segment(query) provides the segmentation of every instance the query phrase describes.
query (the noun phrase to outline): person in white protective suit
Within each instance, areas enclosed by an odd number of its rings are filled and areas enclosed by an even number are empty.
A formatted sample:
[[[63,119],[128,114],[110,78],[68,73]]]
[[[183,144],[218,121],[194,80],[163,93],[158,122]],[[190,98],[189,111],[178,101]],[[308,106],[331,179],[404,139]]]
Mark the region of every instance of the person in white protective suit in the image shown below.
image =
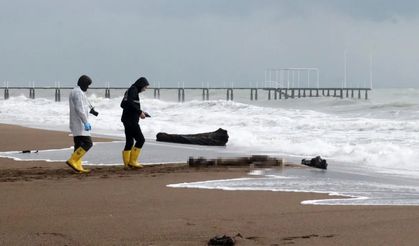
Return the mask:
[[[91,147],[92,147],[93,143],[91,137],[91,130],[92,128],[89,122],[89,112],[91,109],[90,103],[88,101],[85,93],[92,82],[91,78],[86,75],[82,75],[79,79],[77,85],[71,92],[69,98],[69,107],[70,111],[69,118],[69,123],[70,129],[72,133],[74,142],[74,151],[71,156],[66,162],[66,164],[78,173],[87,173],[91,171],[83,168],[82,163],[82,158]]]

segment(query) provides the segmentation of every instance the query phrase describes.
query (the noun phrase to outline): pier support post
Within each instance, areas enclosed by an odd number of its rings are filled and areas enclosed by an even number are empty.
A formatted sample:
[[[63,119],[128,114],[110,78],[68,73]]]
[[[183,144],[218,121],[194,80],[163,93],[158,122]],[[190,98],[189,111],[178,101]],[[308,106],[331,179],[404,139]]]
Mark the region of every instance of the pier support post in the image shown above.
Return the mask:
[[[340,98],[343,99],[343,89],[340,89]]]
[[[365,90],[365,100],[368,100],[368,90]]]
[[[154,99],[160,99],[160,88],[154,88]]]
[[[362,90],[358,89],[358,99],[361,99],[361,91]]]
[[[327,89],[327,97],[330,97],[330,91],[331,90]]]
[[[268,100],[271,100],[271,91],[272,90],[268,89]]]
[[[288,94],[288,89],[285,89],[285,99],[288,99],[289,95]]]
[[[203,88],[202,99],[204,101],[208,101],[209,99],[209,89],[207,88]]]
[[[258,90],[255,88],[251,88],[250,91],[250,95],[251,93],[250,98],[252,100],[258,100]]]
[[[301,98],[301,91],[302,90],[298,89],[298,98]]]
[[[314,96],[312,94],[312,90],[310,89],[309,91],[311,92],[309,93],[310,97]]]
[[[55,102],[60,102],[61,100],[61,95],[60,90],[61,89],[57,88],[55,90]]]
[[[316,89],[316,97],[319,97],[319,89]]]
[[[354,98],[354,91],[355,90],[351,89],[351,98]]]
[[[303,96],[305,99],[306,95],[306,91],[307,90],[303,89]]]
[[[107,88],[105,90],[105,98],[108,98],[109,100],[110,96],[110,90],[111,89]]]
[[[34,88],[30,88],[29,91],[29,98],[31,99],[35,99],[35,89]]]
[[[184,102],[185,100],[185,92],[184,88],[178,88],[178,102]]]
[[[295,91],[293,88],[291,91],[291,97],[294,98],[295,98]]]
[[[278,89],[279,95],[279,99],[282,99],[282,89]]]
[[[231,100],[232,102],[234,99],[233,89],[232,88],[228,88],[227,91],[227,101]]]
[[[9,99],[9,90],[10,89],[6,88],[4,90],[4,98],[5,100]]]

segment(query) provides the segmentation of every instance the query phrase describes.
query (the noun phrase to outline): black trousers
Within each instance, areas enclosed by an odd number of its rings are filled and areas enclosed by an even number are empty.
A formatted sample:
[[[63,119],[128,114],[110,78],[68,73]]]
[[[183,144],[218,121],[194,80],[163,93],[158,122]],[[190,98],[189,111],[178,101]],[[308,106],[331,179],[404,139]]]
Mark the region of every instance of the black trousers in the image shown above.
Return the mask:
[[[143,134],[138,123],[136,122],[123,122],[124,128],[125,128],[126,144],[124,150],[131,150],[134,144],[134,138],[136,142],[134,147],[141,148],[142,148],[145,142],[145,139]]]
[[[75,136],[74,138],[73,136],[74,144],[74,151],[76,150],[80,147],[82,147],[86,152],[91,148],[93,144],[92,140],[90,136]]]

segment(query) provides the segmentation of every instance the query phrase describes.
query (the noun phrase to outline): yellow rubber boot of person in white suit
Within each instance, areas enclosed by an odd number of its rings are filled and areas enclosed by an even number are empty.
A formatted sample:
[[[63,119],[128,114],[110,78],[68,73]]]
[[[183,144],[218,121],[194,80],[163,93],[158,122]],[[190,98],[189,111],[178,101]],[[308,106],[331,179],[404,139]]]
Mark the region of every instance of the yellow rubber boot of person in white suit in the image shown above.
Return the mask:
[[[79,173],[87,173],[91,171],[83,168],[82,164],[81,159],[86,153],[86,152],[83,148],[79,147],[71,156],[70,159],[67,160],[66,164],[70,167],[75,171]]]

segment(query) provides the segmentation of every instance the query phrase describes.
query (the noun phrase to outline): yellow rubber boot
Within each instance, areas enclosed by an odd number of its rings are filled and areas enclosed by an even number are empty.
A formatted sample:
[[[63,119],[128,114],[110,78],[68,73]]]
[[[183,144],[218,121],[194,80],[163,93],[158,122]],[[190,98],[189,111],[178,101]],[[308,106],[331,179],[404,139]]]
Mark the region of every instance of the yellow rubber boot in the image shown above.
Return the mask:
[[[130,160],[128,164],[129,167],[134,168],[142,168],[143,166],[137,161],[141,153],[141,149],[139,148],[134,147],[131,151]]]
[[[131,151],[127,150],[128,151],[124,151],[123,150],[122,155],[124,166],[124,168],[130,167],[128,165],[130,161]]]
[[[83,148],[79,147],[75,152],[73,152],[72,156],[67,160],[66,164],[70,167],[75,171],[79,173],[85,173],[90,171],[82,168],[81,159],[86,153],[86,152]]]
[[[77,161],[77,165],[80,169],[82,173],[87,173],[91,171],[88,169],[84,169],[82,165],[82,159],[81,158]]]

